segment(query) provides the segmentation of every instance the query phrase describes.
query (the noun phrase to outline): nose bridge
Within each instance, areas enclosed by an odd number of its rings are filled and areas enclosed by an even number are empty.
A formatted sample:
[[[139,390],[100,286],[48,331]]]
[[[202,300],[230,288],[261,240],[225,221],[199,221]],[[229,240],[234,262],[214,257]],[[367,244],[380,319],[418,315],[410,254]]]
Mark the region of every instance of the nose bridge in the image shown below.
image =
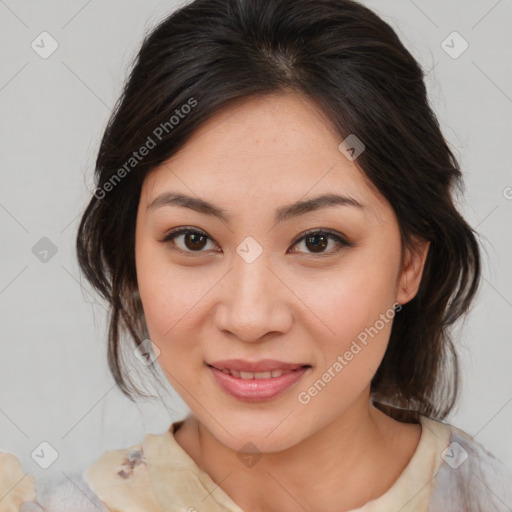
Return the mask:
[[[262,254],[256,260],[249,262],[240,257],[235,260],[232,278],[234,281],[234,292],[236,295],[238,304],[242,305],[246,302],[251,305],[256,303],[263,305],[267,304],[267,301],[262,299],[269,299],[266,293],[267,287],[269,283],[271,273],[268,267],[268,259]]]
[[[217,323],[220,329],[230,331],[241,339],[246,341],[257,340],[268,332],[280,330],[286,328],[287,317],[280,286],[283,286],[270,269],[269,260],[263,252],[252,261],[237,254],[234,259],[233,267],[226,277],[228,281],[225,294],[222,298],[222,312]]]

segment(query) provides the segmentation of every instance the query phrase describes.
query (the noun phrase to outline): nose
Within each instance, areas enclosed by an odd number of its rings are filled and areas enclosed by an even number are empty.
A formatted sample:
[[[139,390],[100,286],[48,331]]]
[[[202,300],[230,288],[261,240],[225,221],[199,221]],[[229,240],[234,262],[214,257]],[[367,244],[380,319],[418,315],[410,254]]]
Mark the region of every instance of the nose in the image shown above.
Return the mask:
[[[246,262],[242,257],[236,256],[233,267],[223,279],[221,297],[217,309],[215,319],[216,327],[226,334],[245,342],[257,342],[267,338],[270,333],[285,333],[290,329],[293,319],[291,300],[293,294],[276,272],[269,265],[268,259],[262,253],[256,260],[251,263]]]

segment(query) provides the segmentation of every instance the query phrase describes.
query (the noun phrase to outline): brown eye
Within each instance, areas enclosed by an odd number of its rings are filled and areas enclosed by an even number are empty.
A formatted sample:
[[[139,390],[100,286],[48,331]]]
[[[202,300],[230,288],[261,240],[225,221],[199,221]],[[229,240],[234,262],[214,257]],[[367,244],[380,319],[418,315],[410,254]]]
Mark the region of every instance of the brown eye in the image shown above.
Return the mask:
[[[207,252],[203,250],[207,245],[210,238],[206,233],[188,228],[180,228],[166,235],[162,242],[166,243],[170,242],[174,245],[181,251],[185,253],[196,253]]]
[[[344,249],[346,247],[353,247],[354,244],[348,242],[337,233],[326,230],[311,230],[303,234],[303,236],[294,243],[293,246],[303,243],[307,251],[291,251],[294,252],[303,252],[307,254],[316,254],[321,257],[337,253]],[[329,241],[334,241],[335,248],[330,250],[326,250],[329,244]]]
[[[186,247],[192,250],[199,250],[203,248],[206,244],[206,236],[192,232],[185,234],[184,243]]]
[[[305,238],[306,247],[314,252],[320,252],[327,247],[328,243],[328,237],[322,233],[317,234],[309,235]]]

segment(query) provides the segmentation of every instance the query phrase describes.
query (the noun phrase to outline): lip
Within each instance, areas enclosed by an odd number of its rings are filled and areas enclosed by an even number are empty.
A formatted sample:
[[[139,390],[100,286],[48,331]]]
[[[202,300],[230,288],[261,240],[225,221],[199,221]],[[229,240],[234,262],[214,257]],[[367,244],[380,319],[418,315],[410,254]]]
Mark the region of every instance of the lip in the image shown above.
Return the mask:
[[[294,365],[296,369],[292,369],[278,377],[258,379],[243,379],[224,372],[210,365],[207,365],[214,379],[223,391],[233,397],[243,401],[254,402],[260,402],[269,400],[281,394],[296,384],[311,367]]]
[[[208,363],[207,364],[219,370],[225,370],[223,369],[251,372],[263,372],[275,370],[295,370],[307,365],[309,367],[308,363],[291,363],[270,359],[266,359],[255,362],[239,359],[232,359],[230,360],[225,360]]]

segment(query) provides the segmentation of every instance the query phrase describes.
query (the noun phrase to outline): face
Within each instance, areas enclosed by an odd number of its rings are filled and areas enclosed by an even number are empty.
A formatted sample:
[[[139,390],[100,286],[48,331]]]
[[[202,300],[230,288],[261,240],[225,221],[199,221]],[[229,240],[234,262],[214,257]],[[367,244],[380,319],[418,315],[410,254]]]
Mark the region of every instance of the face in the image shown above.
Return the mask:
[[[251,441],[261,452],[283,451],[325,428],[360,401],[368,403],[370,382],[386,351],[394,314],[393,304],[407,302],[417,290],[426,252],[402,251],[398,223],[392,207],[368,181],[362,171],[338,149],[342,139],[314,103],[301,96],[287,92],[237,102],[206,121],[181,150],[147,176],[143,184],[136,225],[136,268],[140,295],[151,340],[160,350],[158,361],[167,378],[205,428],[223,444],[235,450]],[[238,374],[234,359],[252,363],[275,360],[254,369],[256,375],[243,371]],[[279,377],[283,362],[293,365]]]

